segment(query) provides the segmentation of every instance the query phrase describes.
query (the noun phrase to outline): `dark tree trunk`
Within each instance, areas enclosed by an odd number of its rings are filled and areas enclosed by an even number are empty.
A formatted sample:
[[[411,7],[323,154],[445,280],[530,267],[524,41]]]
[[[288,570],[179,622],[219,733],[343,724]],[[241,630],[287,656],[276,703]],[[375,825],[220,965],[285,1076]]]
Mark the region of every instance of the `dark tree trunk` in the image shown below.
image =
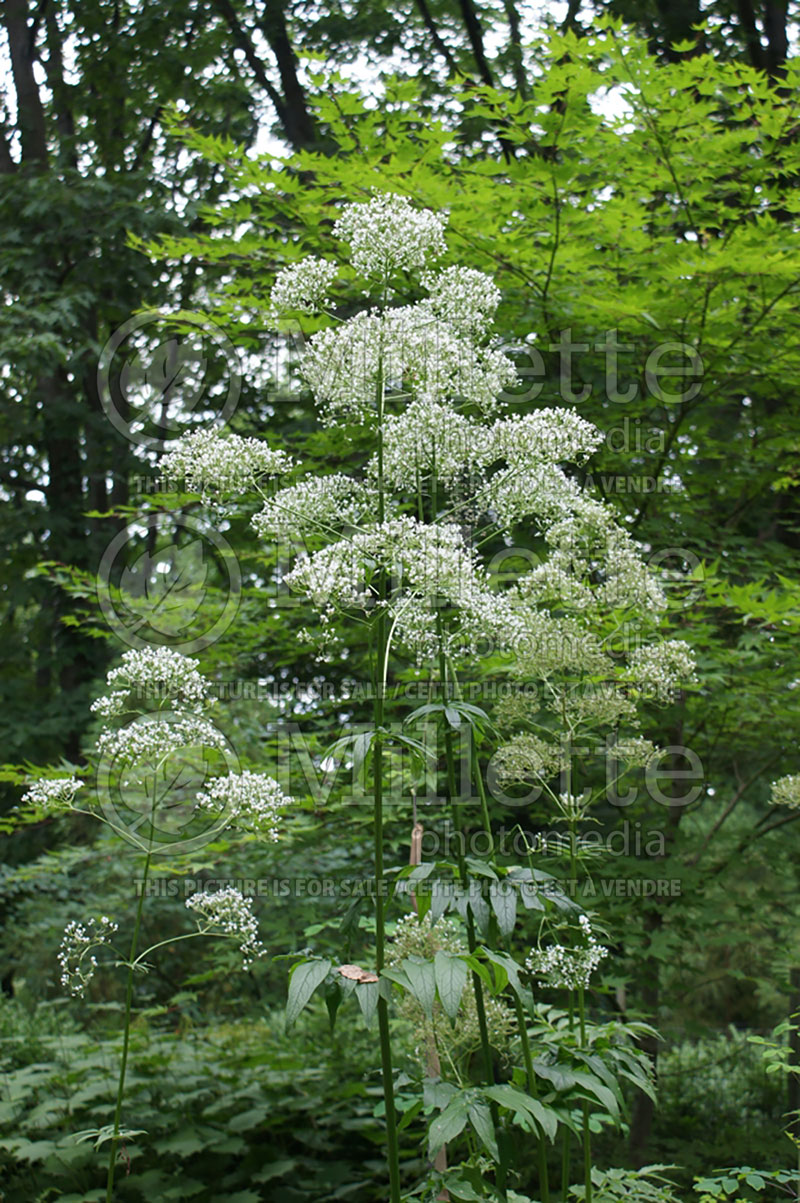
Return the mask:
[[[48,155],[45,116],[38,85],[33,71],[34,53],[34,40],[28,26],[28,6],[25,0],[5,0],[3,18],[7,33],[12,67],[12,73],[18,108],[17,123],[21,138],[23,163],[43,169],[47,163]]]
[[[287,28],[284,0],[266,0],[260,25],[274,55],[278,67],[285,104],[284,123],[288,139],[296,149],[313,145],[317,140],[316,127],[307,106],[305,94],[297,73],[297,61]]]

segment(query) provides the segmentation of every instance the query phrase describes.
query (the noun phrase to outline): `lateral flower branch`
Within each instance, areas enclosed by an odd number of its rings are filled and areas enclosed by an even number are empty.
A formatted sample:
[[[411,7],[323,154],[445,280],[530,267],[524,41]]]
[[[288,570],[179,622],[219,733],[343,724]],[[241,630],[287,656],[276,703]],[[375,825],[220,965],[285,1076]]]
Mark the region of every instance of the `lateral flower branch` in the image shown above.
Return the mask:
[[[199,672],[199,662],[163,646],[124,652],[120,664],[107,674],[107,691],[90,706],[103,722],[96,740],[98,769],[94,788],[76,776],[38,779],[32,783],[22,799],[29,820],[67,812],[89,815],[108,827],[140,860],[142,866],[127,953],[114,944],[122,921],[105,915],[67,922],[58,955],[61,985],[74,997],[85,997],[100,966],[99,955],[103,949],[106,969],[122,968],[126,978],[120,1069],[112,1123],[82,1136],[109,1145],[106,1199],[112,1203],[120,1144],[130,1132],[122,1123],[136,976],[147,972],[150,955],[168,944],[204,936],[232,939],[238,944],[244,970],[267,952],[259,939],[252,901],[232,887],[214,893],[196,892],[186,900],[186,908],[196,921],[195,930],[141,948],[146,888],[155,855],[175,850],[174,839],[160,840],[162,814],[169,811],[173,782],[189,762],[205,773],[209,767],[208,756],[218,752],[226,761],[230,750],[225,736],[206,716],[212,702],[210,682]],[[291,801],[274,778],[249,771],[231,771],[212,776],[191,803],[192,816],[217,835],[228,827],[237,827],[271,843],[279,838],[279,815]],[[137,801],[127,825],[106,791],[122,789]]]

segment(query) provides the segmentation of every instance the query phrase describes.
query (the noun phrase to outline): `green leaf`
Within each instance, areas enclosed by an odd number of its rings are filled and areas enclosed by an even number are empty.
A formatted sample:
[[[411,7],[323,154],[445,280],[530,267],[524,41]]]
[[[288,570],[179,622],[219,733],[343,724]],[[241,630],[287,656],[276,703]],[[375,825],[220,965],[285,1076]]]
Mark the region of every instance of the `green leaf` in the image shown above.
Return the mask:
[[[471,1103],[468,1108],[468,1114],[470,1123],[492,1158],[499,1162],[499,1152],[495,1136],[494,1128],[489,1107],[481,1103]]]
[[[358,1002],[366,1025],[370,1027],[374,1017],[379,997],[379,982],[361,982],[356,984],[355,993]]]
[[[402,963],[402,967],[406,974],[410,986],[411,992],[421,1005],[430,1022],[433,1018],[433,1008],[436,992],[436,976],[433,962],[407,958]]]
[[[575,1082],[596,1097],[610,1115],[615,1118],[619,1118],[619,1108],[617,1100],[611,1090],[600,1082],[592,1075],[579,1072],[573,1072],[572,1076]]]
[[[314,993],[327,976],[331,968],[331,963],[328,959],[315,960],[296,963],[290,972],[289,985],[285,1019],[287,1029],[291,1027]]]
[[[554,1111],[537,1100],[508,1084],[502,1084],[485,1089],[483,1093],[488,1097],[519,1116],[529,1117],[534,1120],[540,1129],[553,1141],[555,1137],[558,1125],[558,1117]],[[529,1123],[523,1126],[531,1127]]]
[[[510,936],[513,932],[516,920],[517,904],[517,894],[516,889],[504,882],[492,884],[490,891],[491,904],[497,918],[501,934],[505,937]]]
[[[437,950],[434,961],[435,981],[441,1003],[448,1017],[454,1022],[457,1015],[461,999],[468,975],[467,967],[462,958]]]
[[[468,1115],[467,1103],[463,1096],[460,1094],[453,1098],[442,1113],[434,1119],[429,1130],[429,1140],[428,1144],[429,1156],[432,1160],[440,1149],[459,1135],[467,1123]]]

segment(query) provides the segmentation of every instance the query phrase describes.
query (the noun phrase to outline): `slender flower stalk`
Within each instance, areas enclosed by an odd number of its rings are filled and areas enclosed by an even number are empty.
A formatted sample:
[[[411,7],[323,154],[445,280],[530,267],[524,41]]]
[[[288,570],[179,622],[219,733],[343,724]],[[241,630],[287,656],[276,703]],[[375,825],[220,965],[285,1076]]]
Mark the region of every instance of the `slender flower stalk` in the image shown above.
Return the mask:
[[[526,1084],[529,1092],[533,1098],[538,1098],[538,1093],[525,1012],[521,999],[515,992],[514,998],[518,1032],[521,1044],[526,1075]],[[490,856],[494,854],[494,840],[488,808],[488,801],[475,740],[473,736],[470,748],[472,775],[477,787],[480,800],[483,826],[487,839]],[[544,1138],[540,1136],[537,1141],[537,1158],[539,1173],[539,1186],[542,1203],[550,1203],[549,1172]]]
[[[589,1103],[584,1099],[582,1114],[584,1167],[585,1203],[592,1203],[592,1165],[591,1136],[589,1124]],[[578,1008],[580,1028],[580,1042],[582,1050],[586,1049],[585,1007],[584,998],[584,985],[579,985],[578,990]]]
[[[472,975],[480,1039],[484,1065],[484,1076],[487,1086],[495,1083],[495,1076],[488,1030],[483,984],[479,974],[473,971]],[[457,796],[455,754],[452,731],[446,726],[444,737],[448,796],[454,828],[459,835],[463,831]],[[439,669],[441,700],[445,703],[448,693],[447,660],[443,649],[439,658]],[[461,882],[465,889],[469,890],[469,877],[465,861],[462,841],[457,838],[457,861]],[[469,953],[475,953],[477,946],[472,909],[468,906],[466,910],[466,922]],[[504,1137],[496,1103],[491,1101],[490,1110],[498,1147],[502,1147]],[[506,1178],[506,1158],[501,1155],[497,1173],[497,1186],[505,1198]],[[443,648],[441,634],[442,620],[439,614],[440,644]]]
[[[145,857],[128,960],[123,1027],[123,1041],[114,1113],[112,1138],[110,1142],[106,1189],[106,1203],[113,1203],[113,1192],[118,1148],[120,1141],[120,1122],[124,1094],[129,1051],[135,965],[143,912],[143,908],[151,862],[155,827],[155,813],[157,797],[157,786],[154,780],[150,816],[149,846]]]
[[[373,666],[374,692],[373,717],[374,721],[373,790],[374,812],[374,842],[376,909],[376,967],[379,975],[385,966],[385,921],[383,823],[383,728],[388,665],[387,600],[387,584],[385,568],[379,571],[378,585],[375,653]],[[377,1007],[387,1134],[387,1146],[391,1203],[400,1203],[399,1154],[387,999],[380,995]],[[376,390],[378,461],[377,495],[378,521],[383,523],[385,515],[385,501],[383,471],[384,382],[382,372],[379,368]]]

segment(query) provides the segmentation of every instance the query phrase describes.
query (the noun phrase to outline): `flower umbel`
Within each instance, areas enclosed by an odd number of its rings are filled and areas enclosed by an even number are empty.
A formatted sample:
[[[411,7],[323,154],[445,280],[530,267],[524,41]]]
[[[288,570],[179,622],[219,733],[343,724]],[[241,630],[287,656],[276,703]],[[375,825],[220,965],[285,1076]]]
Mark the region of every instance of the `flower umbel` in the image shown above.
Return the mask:
[[[227,819],[242,828],[253,831],[275,842],[278,838],[278,819],[282,809],[293,800],[284,793],[277,781],[271,777],[246,770],[215,779],[207,790],[197,795],[197,802],[200,807],[218,812],[223,811]]]
[[[103,730],[97,740],[97,749],[101,756],[117,761],[119,765],[157,764],[172,753],[185,748],[206,747],[224,751],[228,745],[225,737],[213,724],[196,715],[179,713],[174,715],[145,715],[120,728]]]
[[[352,267],[365,275],[385,277],[394,272],[424,267],[427,261],[439,257],[446,249],[443,231],[448,217],[426,209],[415,208],[406,198],[396,194],[379,194],[368,202],[347,205],[334,227],[334,235],[350,243]]]
[[[786,775],[772,783],[771,792],[771,801],[773,805],[785,806],[790,809],[800,809],[800,774]]]
[[[86,988],[92,978],[97,967],[97,960],[93,952],[96,948],[110,944],[111,938],[118,929],[118,924],[105,915],[97,919],[91,918],[84,923],[72,921],[66,925],[58,954],[58,961],[61,968],[61,985],[74,996],[83,996]]]
[[[75,795],[83,786],[82,782],[73,776],[68,778],[40,779],[32,783],[22,798],[22,802],[41,807],[52,812],[63,811],[71,808]]]
[[[588,987],[591,975],[604,957],[608,956],[608,949],[600,945],[593,935],[590,921],[587,915],[581,914],[578,921],[585,941],[583,946],[567,947],[560,944],[554,944],[545,949],[532,950],[526,961],[526,967],[533,976],[543,983],[554,988],[563,987],[571,990]]]
[[[283,451],[272,449],[260,440],[231,434],[224,436],[214,429],[200,429],[172,443],[170,452],[161,461],[161,470],[166,480],[176,485],[181,483],[187,491],[217,498],[226,495],[239,495],[257,490],[259,482],[263,479],[279,476],[288,470],[291,465],[290,457]]]
[[[109,694],[98,698],[91,704],[91,710],[105,718],[119,717],[129,712],[140,710],[142,697],[163,701],[168,700],[174,706],[195,714],[201,713],[209,700],[209,684],[198,670],[198,661],[165,647],[150,647],[139,650],[126,651],[122,657],[122,663],[107,674],[107,683],[111,690]]]
[[[338,275],[338,266],[334,263],[312,257],[307,257],[281,270],[276,277],[271,293],[271,303],[276,314],[287,311],[315,312],[326,301],[329,288]]]
[[[220,934],[237,938],[243,959],[243,968],[249,968],[255,959],[266,954],[266,950],[258,937],[257,921],[253,912],[252,899],[247,899],[234,887],[226,887],[213,893],[197,892],[185,901],[187,908],[195,912],[199,932],[206,934]]]

